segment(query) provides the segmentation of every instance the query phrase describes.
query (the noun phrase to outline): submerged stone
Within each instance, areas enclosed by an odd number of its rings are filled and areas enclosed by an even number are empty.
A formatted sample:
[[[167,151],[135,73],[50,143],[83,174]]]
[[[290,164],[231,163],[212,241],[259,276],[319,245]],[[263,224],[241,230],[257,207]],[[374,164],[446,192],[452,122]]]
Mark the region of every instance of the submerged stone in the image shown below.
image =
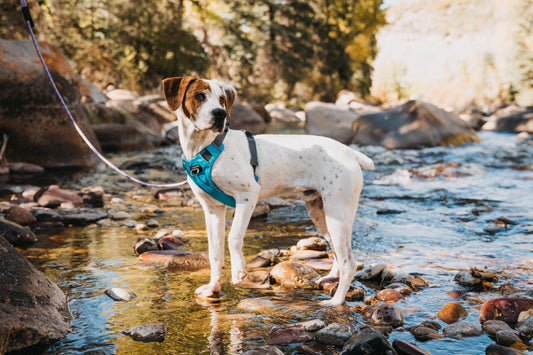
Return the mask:
[[[397,327],[402,325],[404,321],[404,317],[402,313],[394,304],[386,303],[382,303],[375,309],[373,313],[371,318],[371,322],[373,325],[384,326],[388,326]]]
[[[415,344],[405,341],[399,339],[395,339],[392,344],[394,349],[398,352],[399,355],[429,355],[431,354],[427,351],[419,347]]]
[[[0,237],[4,237],[8,242],[15,246],[17,246],[36,242],[37,238],[34,233],[30,230],[10,221],[8,221],[0,217]]]
[[[303,329],[307,331],[315,331],[324,328],[326,325],[322,320],[318,319],[314,319],[310,320],[291,324],[289,324],[293,327],[298,327]]]
[[[268,341],[268,345],[283,345],[297,343],[305,342],[310,341],[312,337],[308,332],[303,329],[298,327],[290,328],[282,329],[278,330],[271,334]]]
[[[483,331],[481,327],[477,324],[470,323],[465,321],[461,321],[454,323],[447,326],[443,329],[443,333],[448,337],[458,339],[462,339],[463,337],[478,336],[482,335]]]
[[[157,244],[152,238],[148,237],[142,237],[138,238],[133,248],[136,255],[139,255],[148,251],[153,251],[158,250],[158,248]]]
[[[158,323],[156,324],[141,325],[122,332],[126,335],[137,341],[150,342],[160,342],[164,340],[166,336],[167,329],[164,323]]]
[[[488,334],[492,336],[495,336],[498,331],[505,330],[512,330],[512,328],[506,323],[500,320],[489,320],[482,324],[482,326],[483,330]]]
[[[244,355],[284,355],[284,353],[278,348],[274,346],[269,345],[265,345],[267,346],[264,346],[249,350],[241,354]]]
[[[176,269],[189,271],[200,270],[198,269],[208,268],[210,264],[209,263],[208,252],[197,252],[181,255],[173,255],[167,262],[165,266],[170,269]]]
[[[273,267],[271,271],[271,275],[275,280],[279,284],[285,286],[294,286],[299,287],[307,285],[319,277],[319,274],[311,268],[303,264],[296,262],[289,261],[285,261],[278,264]]]
[[[247,265],[248,268],[257,268],[269,266],[271,265],[274,258],[278,255],[279,255],[279,249],[269,249],[271,250],[266,250],[259,253],[255,258],[250,261]]]
[[[365,327],[350,337],[344,345],[343,352],[340,354],[347,355],[356,355],[360,354],[371,355],[396,355],[395,351],[382,334],[369,327]]]
[[[455,302],[448,302],[436,315],[444,322],[450,324],[455,322],[464,317],[468,315],[468,313],[464,307],[459,304]]]
[[[322,343],[332,345],[342,346],[346,341],[352,334],[350,330],[349,326],[339,323],[332,323],[315,333],[316,340]]]
[[[308,238],[299,240],[296,246],[298,250],[306,250],[325,251],[327,248],[327,242],[323,239],[319,237],[312,237]]]
[[[136,296],[135,294],[128,291],[122,288],[113,288],[105,290],[105,294],[111,298],[116,301],[120,301],[127,302],[133,300]]]

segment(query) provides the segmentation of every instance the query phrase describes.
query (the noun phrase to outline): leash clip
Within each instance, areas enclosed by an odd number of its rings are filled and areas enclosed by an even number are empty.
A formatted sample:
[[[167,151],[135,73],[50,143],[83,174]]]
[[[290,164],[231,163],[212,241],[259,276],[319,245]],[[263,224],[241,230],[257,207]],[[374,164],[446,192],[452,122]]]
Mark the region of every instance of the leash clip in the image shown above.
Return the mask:
[[[197,176],[202,170],[201,166],[199,165],[195,165],[190,168],[190,175],[193,176]]]

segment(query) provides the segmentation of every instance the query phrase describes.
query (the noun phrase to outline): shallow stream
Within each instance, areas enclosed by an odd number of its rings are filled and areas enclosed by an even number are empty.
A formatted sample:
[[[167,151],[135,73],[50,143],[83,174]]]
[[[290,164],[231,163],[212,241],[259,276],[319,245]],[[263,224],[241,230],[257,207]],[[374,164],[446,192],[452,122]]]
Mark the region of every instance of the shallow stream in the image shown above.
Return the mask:
[[[358,147],[376,163],[376,171],[364,172],[365,184],[352,236],[355,259],[367,265],[384,261],[391,270],[418,273],[429,283],[428,287],[397,302],[405,317],[405,325],[416,325],[425,320],[438,320],[435,315],[447,302],[454,301],[446,292],[463,289],[467,293],[457,300],[469,311],[466,321],[479,323],[479,302],[504,295],[533,297],[533,141],[518,141],[515,135],[480,132],[481,143],[454,147],[388,151],[378,147]],[[151,264],[142,264],[131,249],[140,234],[116,221],[106,219],[89,226],[38,230],[38,243],[20,251],[33,263],[65,291],[73,317],[71,333],[42,352],[49,354],[158,354],[240,353],[266,343],[271,327],[316,318],[355,325],[366,320],[354,307],[358,302],[346,302],[346,306],[335,309],[321,309],[316,302],[327,297],[318,290],[255,290],[236,288],[229,283],[229,261],[222,287],[225,296],[219,304],[206,304],[195,300],[194,289],[208,281],[209,271],[176,272]],[[105,205],[110,212],[127,211],[139,223],[155,218],[163,228],[178,228],[191,240],[185,248],[194,251],[207,251],[202,211],[198,206],[183,207],[154,199],[154,189],[145,189],[127,182],[109,171],[85,172],[48,174],[36,181],[17,178],[9,183],[58,184],[62,187],[77,190],[86,185],[101,185],[107,193],[124,201]],[[247,261],[263,249],[288,248],[302,238],[317,234],[297,196],[288,198],[294,205],[273,210],[267,218],[252,220],[246,236],[244,251]],[[142,179],[171,182],[184,179],[179,160],[179,146],[158,149],[153,152],[136,152],[111,156],[113,161],[138,160],[150,163],[139,171]],[[485,334],[460,340],[446,338],[415,343],[434,354],[484,354],[486,346],[494,342]],[[491,290],[481,292],[465,289],[453,281],[456,272],[474,267],[486,267],[500,275],[500,281]],[[120,332],[137,325],[164,322],[168,329],[166,339],[159,343],[146,343],[134,341]],[[250,312],[237,309],[238,301],[253,297],[268,297],[274,305],[263,312]],[[122,287],[136,294],[137,298],[129,302],[115,302],[103,293],[110,287]],[[408,331],[394,331],[388,338],[416,342]],[[140,209],[146,204],[156,204],[162,211],[144,212]],[[494,221],[503,218],[515,223],[503,227]],[[371,296],[378,291],[370,285],[363,285]],[[294,353],[294,346],[283,346],[284,353]],[[338,353],[341,349],[323,348],[324,353]]]

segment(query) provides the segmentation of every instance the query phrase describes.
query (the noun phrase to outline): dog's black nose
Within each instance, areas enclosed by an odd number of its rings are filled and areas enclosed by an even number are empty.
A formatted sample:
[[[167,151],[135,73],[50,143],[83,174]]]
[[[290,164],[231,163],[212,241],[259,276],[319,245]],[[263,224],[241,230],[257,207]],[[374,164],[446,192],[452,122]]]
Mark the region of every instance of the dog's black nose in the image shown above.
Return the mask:
[[[219,108],[212,110],[212,113],[216,121],[223,120],[225,119],[227,115],[226,110]]]

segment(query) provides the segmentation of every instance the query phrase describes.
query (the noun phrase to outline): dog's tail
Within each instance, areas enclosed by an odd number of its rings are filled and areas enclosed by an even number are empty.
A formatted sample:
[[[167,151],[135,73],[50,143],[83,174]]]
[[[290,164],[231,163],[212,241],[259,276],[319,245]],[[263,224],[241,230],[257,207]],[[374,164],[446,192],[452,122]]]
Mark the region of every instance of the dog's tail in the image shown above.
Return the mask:
[[[354,151],[356,155],[356,159],[359,164],[361,167],[362,168],[366,170],[374,170],[374,164],[372,160],[364,154],[360,152],[354,150]]]

